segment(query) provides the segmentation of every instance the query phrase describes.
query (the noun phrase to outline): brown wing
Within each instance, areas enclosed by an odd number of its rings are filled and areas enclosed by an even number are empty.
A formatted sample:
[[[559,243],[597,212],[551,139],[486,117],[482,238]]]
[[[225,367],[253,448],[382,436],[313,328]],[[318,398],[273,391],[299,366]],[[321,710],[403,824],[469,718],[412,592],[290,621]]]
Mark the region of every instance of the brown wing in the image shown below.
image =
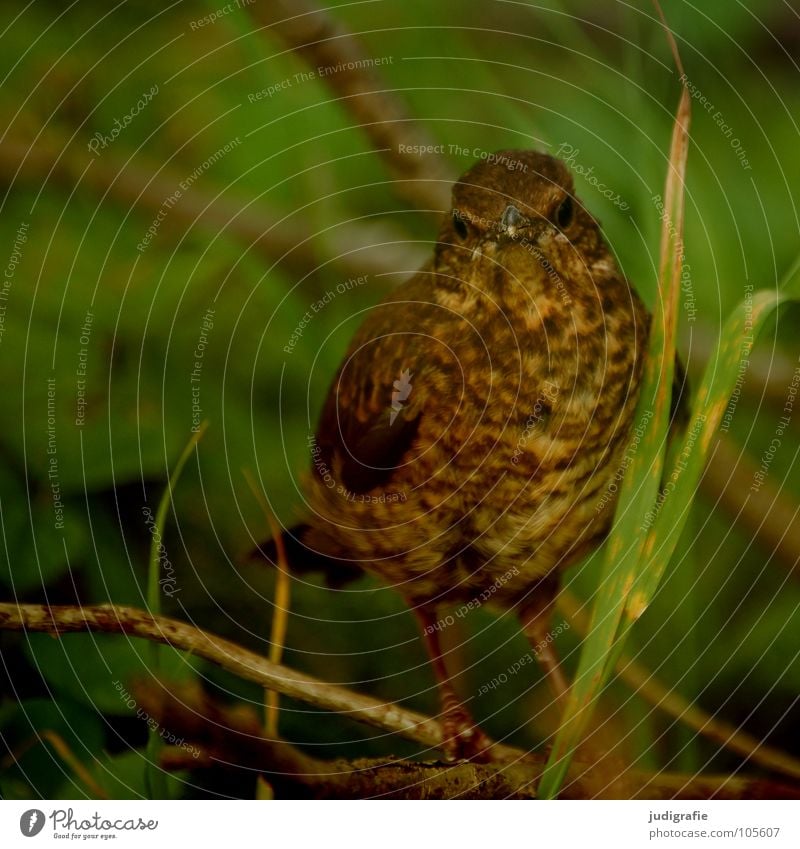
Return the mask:
[[[389,486],[398,467],[409,457],[422,421],[424,392],[414,389],[415,384],[424,385],[430,367],[429,346],[437,316],[441,320],[441,309],[431,301],[432,277],[425,270],[405,283],[392,295],[373,309],[368,319],[356,335],[345,360],[331,385],[320,418],[316,437],[322,461],[331,470],[335,460],[341,463],[342,484],[351,492],[364,493],[376,488]],[[313,464],[315,473],[320,474],[319,464]]]
[[[350,491],[361,494],[376,488],[389,486],[397,468],[410,451],[418,432],[422,415],[420,406],[410,400],[418,355],[412,337],[401,336],[405,341],[395,346],[393,355],[387,359],[386,354],[393,348],[378,339],[365,341],[354,356],[346,360],[330,388],[319,422],[316,438],[323,464],[313,463],[315,473],[320,474],[323,468],[333,468],[340,463],[342,484]],[[411,389],[404,400],[403,374],[410,375]]]

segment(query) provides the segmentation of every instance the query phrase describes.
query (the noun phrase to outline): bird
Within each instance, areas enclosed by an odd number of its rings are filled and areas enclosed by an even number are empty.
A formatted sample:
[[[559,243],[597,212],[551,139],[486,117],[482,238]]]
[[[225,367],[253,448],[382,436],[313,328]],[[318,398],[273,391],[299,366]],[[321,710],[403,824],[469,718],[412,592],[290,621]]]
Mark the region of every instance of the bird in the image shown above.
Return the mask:
[[[568,686],[548,630],[562,572],[601,545],[613,521],[617,475],[635,416],[651,317],[632,284],[623,276],[596,220],[575,193],[573,177],[563,160],[535,150],[502,150],[478,160],[452,187],[452,207],[444,216],[430,260],[370,310],[333,377],[310,447],[301,523],[282,532],[289,567],[320,569],[338,583],[363,569],[398,591],[417,617],[439,691],[445,760],[488,759],[491,745],[451,683],[441,645],[442,611],[454,605],[479,606],[486,601],[515,612],[557,698],[563,700]],[[275,540],[259,547],[259,555],[275,562]]]

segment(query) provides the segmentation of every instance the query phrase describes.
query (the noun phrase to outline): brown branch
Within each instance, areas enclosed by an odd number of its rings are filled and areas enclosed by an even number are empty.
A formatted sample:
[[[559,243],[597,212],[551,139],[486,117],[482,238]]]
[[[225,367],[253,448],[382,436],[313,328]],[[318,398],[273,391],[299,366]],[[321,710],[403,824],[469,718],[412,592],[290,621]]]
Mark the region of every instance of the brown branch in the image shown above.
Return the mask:
[[[324,9],[307,0],[273,0],[248,6],[256,22],[276,35],[307,64],[314,73],[332,92],[366,134],[378,154],[383,157],[391,173],[398,181],[396,188],[398,193],[424,208],[443,211],[449,207],[450,186],[455,176],[444,161],[434,151],[420,155],[409,151],[434,148],[435,143],[409,115],[402,102],[375,70],[376,60],[392,62],[395,57],[374,57],[357,37]]]
[[[800,762],[786,753],[767,745],[733,725],[710,714],[664,684],[645,666],[624,653],[617,662],[616,671],[618,677],[647,702],[702,735],[753,762],[770,770],[795,779],[800,779]],[[580,601],[571,592],[561,589],[558,600],[558,607],[573,623],[579,635],[585,636],[589,626],[588,617],[582,613]]]
[[[761,465],[747,449],[743,449],[729,434],[719,433],[717,445],[709,453],[709,461],[699,487],[707,497],[724,510],[753,537],[765,553],[776,556],[796,578],[800,575],[800,506],[769,478],[765,478],[757,492],[749,490]],[[773,410],[784,410],[797,363],[779,351],[755,349],[750,354],[746,376],[741,388],[742,399],[759,406],[766,404]],[[701,327],[692,331],[691,337],[687,337],[686,346],[690,350],[693,366],[692,372],[699,382],[700,365],[706,366],[717,353],[715,336],[708,330]]]
[[[327,683],[277,664],[230,641],[183,622],[163,616],[155,617],[138,608],[107,604],[87,607],[0,603],[0,630],[36,631],[55,634],[89,631],[121,633],[163,643],[202,657],[228,670],[239,677],[311,705],[338,713],[385,731],[397,734],[425,746],[438,749],[442,743],[442,732],[439,723],[430,717]],[[492,749],[492,757],[499,761],[515,761],[527,756],[522,750],[496,743]]]
[[[132,688],[139,705],[165,729],[198,747],[206,756],[203,766],[213,765],[248,769],[267,776],[271,785],[291,791],[301,785],[317,796],[341,798],[365,798],[383,795],[398,798],[451,798],[459,796],[480,798],[505,797],[533,799],[535,782],[543,764],[539,759],[535,767],[529,760],[512,765],[462,764],[454,766],[442,764],[424,764],[385,758],[353,761],[319,759],[307,755],[288,743],[265,734],[254,711],[247,708],[221,706],[194,687],[171,691],[139,683]],[[172,748],[162,761],[162,767],[175,769],[198,768],[193,752]]]
[[[279,740],[265,738],[255,714],[245,708],[200,710],[162,690],[154,695],[139,687],[136,694],[148,713],[168,729],[198,743],[198,756],[175,747],[166,750],[164,766],[180,767],[217,765],[245,766],[294,785],[303,785],[318,795],[358,798],[381,795],[397,798],[531,798],[543,765],[543,758],[498,743],[492,747],[493,763],[445,765],[394,761],[320,761]],[[323,682],[276,664],[225,639],[168,617],[153,617],[136,608],[105,605],[91,607],[0,604],[0,630],[36,631],[55,634],[88,631],[121,633],[171,645],[211,661],[245,679],[313,705],[342,714],[426,746],[438,747],[442,740],[439,724],[429,717]],[[798,787],[745,777],[686,776],[630,772],[637,782],[637,796],[644,798],[799,798]],[[587,797],[594,785],[577,778],[570,782],[570,795]]]
[[[285,220],[282,214],[261,201],[250,204],[243,198],[214,195],[192,186],[169,209],[159,234],[177,232],[178,228],[198,226],[215,235],[222,232],[238,240],[249,250],[254,250],[270,263],[277,263],[294,275],[313,275],[329,262],[340,272],[356,275],[409,273],[422,264],[425,252],[418,246],[406,243],[406,234],[384,223],[344,223],[334,229],[332,236],[318,235],[299,223]],[[102,197],[106,195],[125,208],[135,207],[138,212],[157,216],[187,175],[151,165],[139,158],[134,162],[127,162],[107,152],[98,157],[92,157],[85,148],[50,133],[46,139],[33,148],[18,139],[8,138],[0,144],[0,171],[12,176],[15,181],[38,182],[48,179],[70,191],[78,183]]]
[[[761,347],[757,345],[750,353],[747,371],[741,387],[741,394],[751,402],[760,406],[765,403],[778,410],[782,409],[786,403],[788,388],[792,380],[796,363],[782,351],[766,346]],[[684,347],[691,355],[691,382],[699,384],[702,371],[713,357],[718,356],[717,345],[717,337],[708,327],[701,326],[693,328],[691,335],[684,335]]]
[[[45,742],[49,743],[64,763],[72,770],[75,775],[96,798],[108,798],[107,793],[97,782],[86,767],[74,753],[60,734],[50,729],[44,729],[31,736],[14,750],[9,750],[7,755],[0,760],[0,769],[5,770],[18,763],[25,753],[36,746]]]
[[[765,476],[754,493],[751,489],[761,465],[756,461],[730,437],[720,434],[716,447],[710,449],[710,459],[700,483],[702,491],[728,512],[742,528],[752,535],[765,552],[778,558],[795,577],[800,576],[800,506],[785,494],[785,489]]]
[[[275,587],[275,597],[273,603],[273,614],[270,633],[270,647],[269,658],[271,662],[278,664],[281,660],[284,647],[291,600],[291,588],[290,571],[283,538],[278,522],[254,476],[249,469],[243,469],[243,475],[270,528],[272,538],[276,543],[277,565]],[[267,732],[274,737],[278,733],[279,703],[279,694],[268,689],[265,695],[265,721]]]
[[[288,743],[265,736],[253,709],[221,706],[195,687],[183,687],[177,692],[142,685],[132,688],[140,705],[173,735],[193,741],[194,751],[172,747],[161,756],[164,769],[194,769],[211,766],[248,769],[268,777],[270,784],[290,796],[300,788],[317,797],[340,798],[393,798],[532,799],[546,759],[536,754],[511,764],[439,763],[403,761],[392,758],[347,760],[323,760],[309,756]],[[694,776],[665,773],[655,774],[631,771],[637,797],[662,799],[685,798],[797,797],[797,788],[758,779],[721,776]],[[570,782],[564,798],[592,798],[597,785],[589,773]],[[198,746],[203,754],[195,758]]]

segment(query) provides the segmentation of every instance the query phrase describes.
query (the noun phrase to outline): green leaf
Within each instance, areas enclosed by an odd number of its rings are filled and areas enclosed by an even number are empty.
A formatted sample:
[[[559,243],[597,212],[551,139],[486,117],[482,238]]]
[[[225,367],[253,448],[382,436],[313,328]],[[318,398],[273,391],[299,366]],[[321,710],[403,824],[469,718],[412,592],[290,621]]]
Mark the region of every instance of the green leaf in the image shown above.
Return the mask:
[[[540,795],[557,794],[571,757],[590,718],[592,707],[609,677],[632,626],[649,605],[677,545],[716,433],[727,409],[742,367],[760,330],[778,306],[791,300],[800,301],[800,256],[786,276],[778,292],[760,291],[747,298],[737,307],[724,325],[715,354],[709,361],[693,405],[694,412],[670,472],[664,479],[664,489],[657,499],[651,499],[645,512],[633,510],[641,492],[635,473],[647,475],[651,466],[631,470],[629,486],[623,486],[618,520],[608,544],[607,573],[595,604],[592,627],[586,641],[567,710],[540,789]],[[631,551],[636,551],[638,560],[623,572],[623,564],[631,565]],[[635,540],[627,549],[622,548],[626,539]],[[630,516],[638,517],[639,527],[630,521]],[[654,448],[663,453],[661,443]]]
[[[70,552],[70,561],[79,562],[88,550],[89,538],[82,514],[60,493],[57,513],[53,494],[45,480],[29,495],[24,482],[5,466],[0,466],[0,511],[2,515],[0,546],[0,584],[9,588],[14,596],[24,595],[46,585],[50,585],[68,570],[70,564],[67,559],[66,550]]]
[[[97,784],[110,799],[121,800],[147,798],[145,775],[147,760],[145,753],[138,750],[131,750],[115,754],[102,753],[92,763],[88,764],[89,772]],[[175,774],[165,775],[166,798],[173,799],[180,798],[183,781]],[[53,798],[74,798],[74,786],[70,797],[70,784],[65,784]]]
[[[659,297],[652,321],[640,396],[634,420],[642,435],[623,479],[614,525],[607,545],[602,583],[594,605],[589,634],[583,648],[576,677],[568,694],[564,715],[539,786],[539,796],[553,799],[558,793],[572,757],[582,738],[597,700],[613,668],[615,640],[627,601],[643,567],[648,538],[642,527],[645,512],[655,503],[659,491],[668,429],[675,356],[675,339],[683,248],[684,185],[690,114],[690,96],[683,87],[674,125],[663,204],[658,210],[662,221],[661,257],[659,271]]]
[[[51,798],[59,786],[70,786],[72,799],[86,791],[42,734],[52,732],[59,736],[76,757],[82,761],[91,760],[103,745],[103,729],[101,716],[66,698],[57,702],[46,699],[30,699],[14,705],[6,705],[0,713],[0,732],[5,740],[13,740],[17,765],[9,768],[7,775],[3,775],[3,788],[9,787],[8,781],[16,788],[26,787],[23,798],[41,797]]]
[[[136,710],[128,706],[118,684],[125,690],[133,679],[148,679],[152,674],[149,663],[149,641],[115,635],[75,633],[58,640],[46,634],[29,634],[26,652],[59,699],[64,697],[90,707],[100,713],[113,716],[129,715]],[[166,646],[162,648],[161,665],[164,678],[173,681],[187,680],[195,675],[197,659]]]

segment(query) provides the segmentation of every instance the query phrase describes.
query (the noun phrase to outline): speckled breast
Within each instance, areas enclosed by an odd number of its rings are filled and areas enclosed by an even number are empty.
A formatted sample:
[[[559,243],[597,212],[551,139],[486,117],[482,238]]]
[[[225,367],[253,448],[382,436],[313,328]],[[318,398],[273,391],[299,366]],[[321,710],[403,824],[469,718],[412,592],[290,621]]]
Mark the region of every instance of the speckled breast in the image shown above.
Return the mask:
[[[491,586],[496,601],[510,601],[543,574],[567,565],[600,540],[610,524],[614,499],[607,492],[621,459],[635,408],[648,319],[638,297],[607,297],[603,287],[628,286],[617,278],[600,281],[601,286],[555,298],[547,290],[522,297],[499,286],[490,293],[462,287],[433,287],[425,274],[403,287],[374,313],[353,342],[350,372],[346,366],[333,384],[370,385],[364,396],[350,398],[347,414],[366,417],[391,414],[389,404],[401,404],[400,414],[419,422],[414,439],[386,481],[364,494],[343,493],[330,486],[342,472],[341,448],[330,457],[330,481],[312,473],[307,490],[314,518],[308,542],[329,555],[350,558],[384,578],[414,602],[468,600]],[[402,402],[392,401],[394,380],[405,371],[411,384]]]

